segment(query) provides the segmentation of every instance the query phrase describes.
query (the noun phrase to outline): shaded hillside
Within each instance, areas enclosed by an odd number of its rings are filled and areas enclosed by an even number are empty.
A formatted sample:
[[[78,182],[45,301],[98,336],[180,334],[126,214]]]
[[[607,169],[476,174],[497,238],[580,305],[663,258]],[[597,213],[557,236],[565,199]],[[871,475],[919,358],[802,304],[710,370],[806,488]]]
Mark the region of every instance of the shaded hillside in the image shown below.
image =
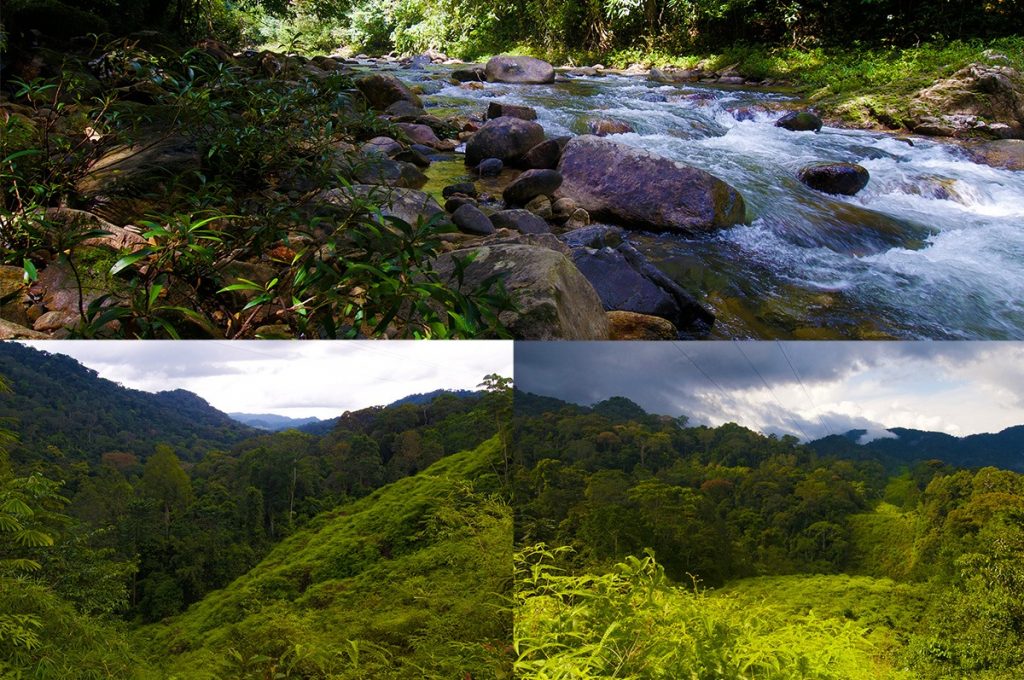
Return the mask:
[[[893,428],[889,430],[895,437],[878,439],[862,444],[857,443],[865,431],[856,430],[840,435],[835,435],[811,442],[809,446],[821,454],[858,459],[870,458],[879,460],[889,466],[899,466],[922,461],[937,459],[951,465],[962,467],[975,467],[994,466],[1024,473],[1024,426],[1014,426],[997,433],[977,434],[959,438],[943,433],[901,428]]]
[[[0,375],[8,380],[11,390],[0,395],[0,417],[8,419],[9,427],[20,435],[20,443],[11,451],[15,462],[64,459],[97,462],[102,454],[113,452],[131,453],[143,460],[153,453],[155,443],[168,443],[185,459],[194,461],[210,449],[230,447],[257,431],[233,420],[191,392],[176,390],[154,394],[126,388],[106,379],[67,356],[37,350],[12,342],[2,342],[0,346]]]
[[[169,671],[183,678],[270,677],[273,669],[288,666],[287,677],[382,678],[508,678],[506,646],[511,634],[511,616],[506,606],[511,582],[512,511],[497,497],[498,481],[492,471],[497,442],[492,439],[474,450],[449,456],[419,474],[395,482],[357,501],[320,514],[307,527],[282,541],[259,565],[224,589],[212,593],[178,617],[140,631],[138,638]]]

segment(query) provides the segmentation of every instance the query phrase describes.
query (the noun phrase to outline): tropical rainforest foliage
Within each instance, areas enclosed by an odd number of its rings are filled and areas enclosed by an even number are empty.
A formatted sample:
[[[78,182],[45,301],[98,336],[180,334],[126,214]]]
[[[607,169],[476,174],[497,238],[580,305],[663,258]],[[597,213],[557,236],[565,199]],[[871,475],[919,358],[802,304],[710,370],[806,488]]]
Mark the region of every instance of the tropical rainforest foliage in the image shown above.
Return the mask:
[[[96,33],[111,27],[107,19],[117,15],[128,29],[170,22],[199,38],[218,31],[222,37],[289,35],[305,43],[354,45],[371,52],[389,51],[414,52],[432,48],[467,57],[502,51],[519,44],[564,53],[568,46],[594,51],[634,48],[680,53],[720,49],[738,42],[791,46],[848,45],[852,42],[908,46],[935,39],[991,38],[1019,34],[1024,28],[1024,6],[1017,0],[977,3],[961,0],[938,3],[918,3],[901,0],[671,0],[573,0],[566,2],[540,0],[484,2],[480,0],[304,0],[294,3],[266,0],[227,5],[209,0],[71,0],[67,2]],[[25,24],[61,14],[61,0],[11,0],[9,14],[13,23]]]
[[[502,379],[492,375],[483,382],[491,391],[458,395],[447,393],[390,407],[378,407],[342,414],[329,434],[236,432],[236,443],[221,449],[197,444],[182,457],[172,444],[179,425],[172,419],[164,433],[159,418],[150,419],[151,450],[144,456],[117,449],[97,454],[54,443],[72,441],[66,431],[36,457],[17,437],[21,418],[7,420],[0,478],[0,676],[73,678],[146,677],[380,677],[461,677],[466,673],[498,678],[510,664],[511,619],[506,599],[511,583],[511,515],[502,470],[504,438],[499,432],[510,395]],[[64,400],[44,428],[53,433],[98,404],[81,400],[90,394],[105,395],[104,406],[133,403],[159,411],[162,395],[141,395],[102,380],[68,359],[18,348],[27,360],[18,378],[71,375],[78,400]],[[121,409],[96,426],[115,428]],[[13,398],[6,413],[18,415],[18,402]],[[13,462],[6,451],[13,445],[20,452]],[[204,404],[203,412],[210,418],[219,412]]]
[[[824,456],[792,437],[765,436],[736,425],[688,427],[685,420],[651,415],[619,397],[588,409],[517,393],[516,527],[518,556],[518,667],[528,677],[684,677],[689,668],[699,677],[778,677],[865,678],[888,677],[1018,677],[1024,668],[1024,569],[1024,476],[990,466],[967,471],[933,459],[889,471],[878,461]]]

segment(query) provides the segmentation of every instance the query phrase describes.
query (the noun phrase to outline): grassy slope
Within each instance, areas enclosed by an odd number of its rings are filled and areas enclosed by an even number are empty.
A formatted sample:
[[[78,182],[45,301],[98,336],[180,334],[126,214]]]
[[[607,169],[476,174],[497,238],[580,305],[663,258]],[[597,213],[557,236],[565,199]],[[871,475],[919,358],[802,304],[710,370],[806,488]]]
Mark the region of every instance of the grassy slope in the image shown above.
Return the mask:
[[[926,585],[899,583],[889,579],[844,574],[832,575],[802,575],[760,577],[739,580],[728,585],[718,596],[736,597],[741,603],[758,604],[772,608],[789,619],[799,620],[805,617],[849,623],[865,630],[865,638],[877,669],[888,669],[892,672],[909,634],[915,631],[927,606]]]
[[[511,625],[506,596],[511,584],[511,513],[489,493],[497,484],[490,463],[496,449],[492,439],[473,451],[447,457],[420,474],[396,482],[359,501],[320,515],[311,526],[286,539],[258,566],[226,588],[205,598],[179,617],[141,630],[137,636],[172,677],[468,678],[503,676]]]

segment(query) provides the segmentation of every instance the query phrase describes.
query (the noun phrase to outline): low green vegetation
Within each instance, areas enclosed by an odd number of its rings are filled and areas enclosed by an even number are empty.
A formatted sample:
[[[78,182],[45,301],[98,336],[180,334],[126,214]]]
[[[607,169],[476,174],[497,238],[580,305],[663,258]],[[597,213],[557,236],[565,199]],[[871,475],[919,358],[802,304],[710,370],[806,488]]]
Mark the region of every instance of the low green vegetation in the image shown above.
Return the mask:
[[[808,678],[846,680],[914,677],[910,673],[898,672],[878,657],[865,624],[815,610],[794,611],[786,606],[786,594],[767,587],[762,598],[703,591],[671,584],[652,556],[630,557],[605,574],[565,574],[552,564],[553,554],[540,545],[517,554],[516,669],[521,678],[638,677],[669,680],[678,678],[767,679]],[[835,593],[819,593],[823,598]]]
[[[364,193],[347,189],[376,171],[372,162],[353,152],[357,145],[384,133],[404,138],[399,129],[370,110],[348,72],[328,71],[277,55],[251,59],[247,69],[221,51],[171,49],[120,38],[73,55],[45,52],[53,76],[13,81],[11,103],[0,118],[0,262],[24,268],[26,281],[55,277],[75,294],[73,335],[88,338],[270,337],[333,338],[381,337],[436,338],[509,336],[498,316],[515,305],[498,280],[463,286],[464,258],[449,277],[434,270],[446,234],[455,230],[450,221],[418,217],[410,222],[379,210],[393,199],[388,186]]]

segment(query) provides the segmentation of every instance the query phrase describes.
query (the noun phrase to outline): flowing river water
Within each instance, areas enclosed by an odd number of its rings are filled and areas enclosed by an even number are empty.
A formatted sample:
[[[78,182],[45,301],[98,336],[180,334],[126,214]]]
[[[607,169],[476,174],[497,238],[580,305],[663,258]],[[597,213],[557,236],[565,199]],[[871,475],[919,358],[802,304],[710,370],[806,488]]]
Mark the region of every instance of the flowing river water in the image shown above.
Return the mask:
[[[398,73],[406,81],[423,85],[428,112],[481,114],[490,100],[532,106],[549,136],[586,133],[588,120],[604,117],[629,123],[636,132],[611,137],[710,172],[737,188],[746,200],[748,223],[700,237],[630,231],[628,238],[660,268],[717,313],[712,338],[874,339],[891,338],[973,339],[1024,339],[1024,174],[973,163],[959,146],[932,140],[826,127],[818,133],[786,131],[773,125],[782,114],[764,105],[788,97],[778,93],[693,85],[664,85],[629,76],[580,77],[545,85],[486,84],[477,90],[446,83],[446,71],[429,70]],[[801,166],[818,161],[847,161],[865,166],[872,177],[867,187],[854,197],[829,196],[804,187],[795,177]]]

